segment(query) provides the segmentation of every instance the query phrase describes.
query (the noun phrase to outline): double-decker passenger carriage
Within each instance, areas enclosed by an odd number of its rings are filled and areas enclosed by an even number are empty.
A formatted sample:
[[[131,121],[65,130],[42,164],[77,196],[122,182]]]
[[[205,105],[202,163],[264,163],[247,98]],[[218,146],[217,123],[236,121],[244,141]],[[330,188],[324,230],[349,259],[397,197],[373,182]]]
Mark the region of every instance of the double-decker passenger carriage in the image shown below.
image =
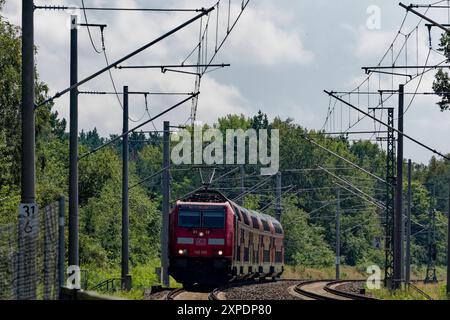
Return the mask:
[[[170,262],[169,273],[177,281],[187,286],[197,284],[203,285],[222,284],[234,279],[279,277],[284,270],[284,248],[283,243],[284,235],[282,226],[277,220],[270,216],[246,209],[231,201],[217,191],[203,190],[195,193],[182,200],[178,201],[170,216],[169,243],[170,251]]]

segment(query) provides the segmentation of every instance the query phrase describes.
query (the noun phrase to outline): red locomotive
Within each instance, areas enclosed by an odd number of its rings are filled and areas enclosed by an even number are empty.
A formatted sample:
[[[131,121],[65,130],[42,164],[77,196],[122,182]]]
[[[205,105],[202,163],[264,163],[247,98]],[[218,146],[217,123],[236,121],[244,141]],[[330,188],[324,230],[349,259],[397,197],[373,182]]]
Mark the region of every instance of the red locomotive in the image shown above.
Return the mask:
[[[229,200],[219,192],[208,190],[201,190],[178,202],[170,216],[169,242],[170,262],[169,273],[177,281],[187,286],[196,284],[203,285],[221,284],[236,279],[254,278],[279,277],[284,270],[284,249],[283,242],[284,236],[283,229],[280,223],[272,217],[246,209]]]

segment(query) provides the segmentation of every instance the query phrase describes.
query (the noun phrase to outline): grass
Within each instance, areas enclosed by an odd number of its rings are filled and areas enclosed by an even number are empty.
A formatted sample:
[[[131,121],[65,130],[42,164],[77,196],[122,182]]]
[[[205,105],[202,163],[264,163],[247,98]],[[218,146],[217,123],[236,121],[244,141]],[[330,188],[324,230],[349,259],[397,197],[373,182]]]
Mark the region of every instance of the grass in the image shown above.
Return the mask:
[[[285,271],[282,277],[286,279],[291,279],[314,280],[323,280],[334,279],[336,275],[335,271],[335,267],[317,268],[308,268],[300,266],[285,266]],[[368,276],[355,267],[345,266],[341,266],[341,278],[345,280],[346,279],[363,279]]]
[[[412,288],[400,290],[394,292],[390,292],[387,288],[383,288],[379,290],[367,290],[373,297],[384,300],[427,300],[429,299]],[[416,288],[417,287],[428,295],[434,300],[450,300],[446,293],[446,284],[442,282],[437,284],[415,284]]]
[[[136,266],[130,268],[130,272],[132,279],[132,290],[128,292],[120,289],[114,292],[98,291],[99,293],[132,300],[143,300],[144,298],[145,291],[153,286],[160,284],[155,272],[155,269],[161,265],[158,259],[155,259],[144,265]],[[89,266],[85,266],[83,269],[88,271],[86,275],[86,278],[88,290],[98,284],[106,280],[114,278],[119,279],[121,276],[121,272],[120,267],[113,266],[105,269],[101,269]],[[171,278],[171,287],[176,288],[182,287]]]

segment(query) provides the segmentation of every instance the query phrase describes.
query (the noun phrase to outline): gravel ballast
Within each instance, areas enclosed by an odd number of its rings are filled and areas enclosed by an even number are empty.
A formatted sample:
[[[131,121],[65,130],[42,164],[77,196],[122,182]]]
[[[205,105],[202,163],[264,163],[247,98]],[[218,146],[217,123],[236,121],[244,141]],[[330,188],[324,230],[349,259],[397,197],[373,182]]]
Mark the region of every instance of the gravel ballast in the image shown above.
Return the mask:
[[[248,284],[244,286],[238,286],[232,287],[222,291],[225,295],[227,300],[302,300],[298,297],[295,297],[288,292],[288,289],[293,286],[297,285],[302,281],[280,281],[276,282],[270,282],[262,283]]]

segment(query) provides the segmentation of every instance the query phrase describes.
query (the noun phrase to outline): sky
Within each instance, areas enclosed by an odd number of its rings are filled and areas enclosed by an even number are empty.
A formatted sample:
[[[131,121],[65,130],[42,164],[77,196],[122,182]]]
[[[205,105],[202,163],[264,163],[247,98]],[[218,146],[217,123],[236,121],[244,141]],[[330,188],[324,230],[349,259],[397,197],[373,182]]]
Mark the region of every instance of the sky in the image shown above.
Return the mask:
[[[357,113],[331,101],[336,111],[325,126],[330,100],[323,90],[352,91],[367,77],[361,67],[377,65],[387,51],[386,57],[380,65],[390,65],[398,55],[396,65],[425,65],[429,49],[428,30],[415,14],[409,13],[404,22],[405,10],[392,0],[326,0],[304,1],[282,0],[250,0],[248,7],[216,57],[213,63],[230,63],[231,67],[208,73],[202,80],[196,120],[212,124],[220,117],[234,113],[252,116],[260,110],[268,114],[271,119],[278,116],[284,119],[290,118],[305,128],[332,131],[344,131],[358,119]],[[89,23],[106,23],[105,42],[109,60],[114,61],[142,46],[196,15],[192,12],[162,13],[87,11]],[[40,78],[49,85],[51,94],[64,89],[69,85],[70,15],[78,12],[36,10],[35,15],[35,42],[38,49],[37,62]],[[405,133],[443,153],[449,153],[450,111],[442,113],[436,105],[437,97],[417,95],[411,104],[412,95],[406,95],[406,107],[410,106],[405,116]],[[163,74],[158,70],[113,70],[112,74],[119,92],[125,84],[133,91],[170,92],[193,92],[195,76],[171,72]],[[122,130],[122,110],[115,96],[80,95],[79,122],[80,130],[91,130],[96,127],[102,135],[117,134]],[[180,64],[197,45],[200,22],[196,22],[126,62],[125,65]],[[153,0],[84,0],[87,7],[186,8],[212,7],[218,0]],[[79,78],[82,79],[105,66],[104,56],[94,52],[86,28],[79,30]],[[374,75],[360,88],[360,92],[397,88],[406,76]],[[169,121],[173,124],[184,124],[190,117],[191,104],[187,103],[153,123],[161,130],[162,121]],[[150,115],[156,114],[185,98],[180,96],[151,96],[148,101]],[[420,163],[427,163],[433,154],[409,141],[405,141],[405,157]],[[406,85],[406,92],[431,92],[434,72],[429,72]],[[12,24],[21,25],[21,1],[8,0],[2,13]],[[84,91],[113,91],[111,81],[107,73],[80,87]],[[130,116],[132,120],[146,119],[144,97],[133,95],[130,99]],[[379,96],[352,95],[349,101],[365,109],[378,106]],[[227,22],[228,1],[221,0],[217,37],[219,41],[224,38]],[[210,56],[215,45],[217,13],[216,9],[211,17],[208,47]],[[370,119],[363,119],[350,131],[383,130]],[[66,119],[69,115],[68,95],[56,100],[55,109]],[[449,23],[449,11],[432,9],[426,15],[442,23]],[[36,5],[81,5],[79,0],[35,1]],[[241,0],[231,0],[231,21],[235,19],[240,9]],[[442,55],[431,50],[427,65],[443,62]],[[101,48],[100,32],[96,29],[91,29],[95,46]],[[440,32],[432,28],[432,48],[437,49]],[[396,108],[398,102],[396,95],[382,105]],[[372,139],[373,135],[354,135],[355,139]],[[375,115],[384,121],[387,115],[379,112]],[[152,130],[154,124],[150,124],[143,129]],[[186,60],[195,64],[197,57]],[[389,50],[396,35],[398,39]],[[80,14],[79,19],[84,23],[84,17]]]

